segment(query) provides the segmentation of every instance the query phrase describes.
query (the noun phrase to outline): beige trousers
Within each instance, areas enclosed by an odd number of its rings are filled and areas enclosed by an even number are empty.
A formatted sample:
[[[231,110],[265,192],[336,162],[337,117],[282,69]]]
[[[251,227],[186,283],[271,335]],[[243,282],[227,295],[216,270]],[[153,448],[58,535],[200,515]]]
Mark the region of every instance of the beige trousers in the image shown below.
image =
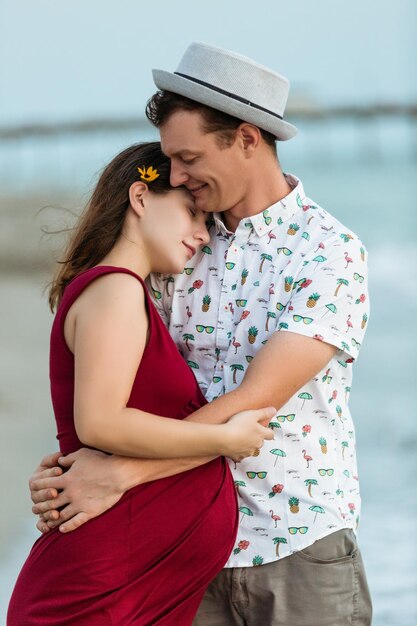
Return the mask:
[[[372,606],[363,564],[353,531],[345,529],[329,535],[303,550],[270,564],[254,567],[224,569],[209,585],[192,626],[370,626],[372,616]]]

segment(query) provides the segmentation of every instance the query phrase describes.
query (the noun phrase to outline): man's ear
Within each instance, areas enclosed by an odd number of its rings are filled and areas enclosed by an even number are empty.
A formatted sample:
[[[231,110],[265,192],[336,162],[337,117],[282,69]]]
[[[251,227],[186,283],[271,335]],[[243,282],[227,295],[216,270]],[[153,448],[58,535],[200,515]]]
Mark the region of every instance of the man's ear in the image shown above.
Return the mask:
[[[132,209],[138,217],[142,217],[144,213],[144,198],[148,191],[148,186],[143,182],[138,181],[132,184],[129,189],[129,202]]]
[[[261,134],[259,129],[255,126],[251,124],[247,123],[242,123],[238,128],[236,132],[246,156],[249,157],[254,153],[260,142],[261,138]]]

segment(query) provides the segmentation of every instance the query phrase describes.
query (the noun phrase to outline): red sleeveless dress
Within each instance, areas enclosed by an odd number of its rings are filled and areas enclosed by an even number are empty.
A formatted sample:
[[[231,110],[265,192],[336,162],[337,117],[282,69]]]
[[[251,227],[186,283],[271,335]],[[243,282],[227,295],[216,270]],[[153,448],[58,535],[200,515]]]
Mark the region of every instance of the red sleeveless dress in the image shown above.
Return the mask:
[[[37,539],[19,576],[9,606],[7,626],[108,626],[185,626],[191,623],[207,586],[227,561],[233,546],[237,529],[237,506],[234,484],[225,459],[218,458],[209,463],[178,475],[141,485],[128,491],[115,506],[70,534],[53,531]],[[73,415],[74,359],[65,342],[63,331],[66,314],[83,289],[99,276],[113,272],[129,273],[144,285],[149,323],[149,340],[135,378],[128,406],[175,419],[181,419],[206,403],[192,372],[182,358],[150,299],[143,281],[130,270],[103,265],[84,272],[69,283],[57,312],[51,332],[50,361],[51,391],[61,451],[66,454],[83,447],[75,432]]]

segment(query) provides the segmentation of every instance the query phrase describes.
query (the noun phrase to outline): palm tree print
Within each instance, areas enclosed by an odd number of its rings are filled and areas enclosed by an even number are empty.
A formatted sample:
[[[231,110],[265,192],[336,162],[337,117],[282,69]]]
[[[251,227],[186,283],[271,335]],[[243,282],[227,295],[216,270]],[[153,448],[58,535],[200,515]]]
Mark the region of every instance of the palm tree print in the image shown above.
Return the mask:
[[[335,291],[334,296],[337,297],[340,289],[342,285],[348,286],[349,285],[349,281],[343,278],[338,278],[336,282],[337,282],[338,286]]]
[[[311,490],[313,485],[318,485],[318,484],[317,480],[313,479],[305,479],[304,482],[305,484],[308,488],[308,493],[310,497],[312,497],[312,493]]]
[[[266,321],[265,331],[268,332],[269,328],[268,329],[269,321],[271,318],[276,319],[276,313],[274,312],[267,312],[267,316]]]
[[[233,372],[233,384],[237,385],[236,375],[237,377],[237,371],[244,371],[244,367],[240,364],[234,364],[230,365],[230,367]]]
[[[271,262],[272,260],[272,256],[268,254],[264,253],[263,252],[260,256],[261,260],[262,258],[259,268],[258,272],[262,273],[264,262],[267,260]]]
[[[238,481],[234,481],[235,487],[236,487],[236,491],[239,497],[241,496],[241,494],[239,490],[240,487],[246,487],[246,483],[245,482],[241,480],[236,480]]]
[[[280,544],[287,544],[287,539],[282,537],[276,537],[274,538],[273,539],[274,545],[276,545],[276,556],[279,557],[279,548]]]
[[[193,334],[188,333],[184,333],[182,336],[183,339],[188,350],[191,351],[191,348],[189,344],[189,341],[195,341],[195,338]]]

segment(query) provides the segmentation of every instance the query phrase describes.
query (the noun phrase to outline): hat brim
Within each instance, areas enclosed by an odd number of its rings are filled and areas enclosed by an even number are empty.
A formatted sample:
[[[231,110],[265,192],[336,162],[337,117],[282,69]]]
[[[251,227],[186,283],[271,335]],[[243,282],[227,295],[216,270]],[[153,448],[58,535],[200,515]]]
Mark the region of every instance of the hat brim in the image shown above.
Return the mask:
[[[166,71],[154,69],[152,72],[155,85],[161,90],[168,91],[181,95],[252,124],[274,135],[278,140],[283,141],[290,139],[297,134],[297,128],[285,121],[280,119],[275,116],[234,99],[226,95],[217,92],[209,88],[177,75]]]

